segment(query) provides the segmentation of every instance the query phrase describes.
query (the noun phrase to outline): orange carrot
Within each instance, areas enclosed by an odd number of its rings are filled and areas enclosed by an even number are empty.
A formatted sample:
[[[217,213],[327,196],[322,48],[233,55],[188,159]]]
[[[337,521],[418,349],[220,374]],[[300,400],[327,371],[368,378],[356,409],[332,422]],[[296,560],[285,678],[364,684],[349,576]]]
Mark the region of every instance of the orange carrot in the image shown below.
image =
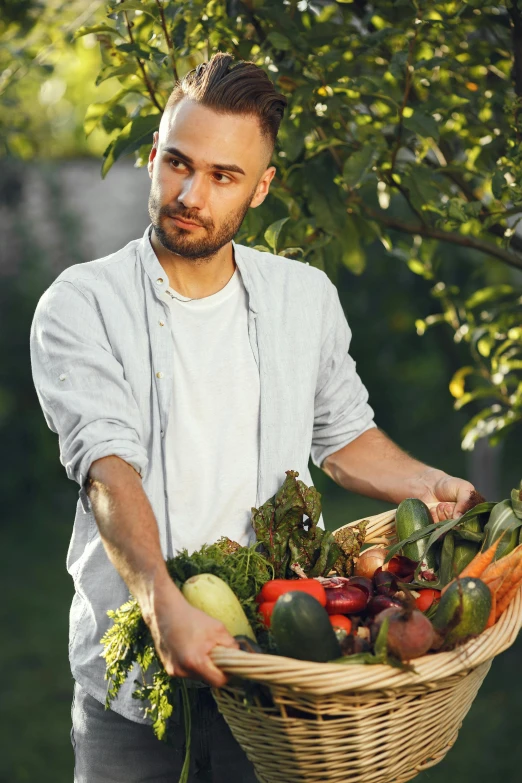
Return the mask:
[[[500,576],[493,580],[488,583],[488,587],[490,591],[492,600],[491,610],[486,626],[488,628],[494,625],[496,620],[497,593],[503,582],[504,582],[505,576]]]
[[[485,569],[491,564],[495,555],[500,539],[499,537],[485,552],[479,552],[467,566],[463,570],[459,575],[459,578],[469,577],[476,578],[480,578]]]
[[[492,595],[492,602],[491,609],[486,626],[486,629],[491,627],[495,624],[496,620],[496,597]]]
[[[500,576],[505,576],[507,572],[517,565],[522,555],[522,545],[518,545],[512,552],[496,561],[491,562],[483,572],[480,578],[485,582],[488,583]]]
[[[458,576],[458,578],[470,577],[475,578],[480,578],[483,572],[492,562],[501,538],[499,538],[486,550],[477,554]],[[452,580],[449,584],[444,587],[442,591],[442,596],[448,588],[455,580]]]
[[[497,621],[499,618],[512,601],[521,585],[522,579],[522,559],[510,575],[509,581],[506,579],[503,584],[497,595],[496,616]]]

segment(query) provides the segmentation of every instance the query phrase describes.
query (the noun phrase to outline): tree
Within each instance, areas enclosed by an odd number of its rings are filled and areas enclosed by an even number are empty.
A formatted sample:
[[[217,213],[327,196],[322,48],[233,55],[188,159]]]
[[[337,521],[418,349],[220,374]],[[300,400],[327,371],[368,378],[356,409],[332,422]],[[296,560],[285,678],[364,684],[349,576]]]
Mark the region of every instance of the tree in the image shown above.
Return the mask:
[[[435,311],[416,323],[419,335],[437,323],[452,329],[455,342],[468,344],[470,360],[449,383],[456,409],[468,404],[473,414],[463,432],[463,448],[472,448],[478,438],[487,437],[494,443],[522,421],[522,239],[517,232],[521,208],[522,60],[522,8],[513,0],[494,5],[483,0],[435,2],[424,0],[384,0],[377,5],[359,0],[127,0],[108,4],[104,19],[76,31],[75,37],[97,36],[103,65],[95,83],[101,88],[109,81],[119,89],[88,107],[84,123],[87,135],[102,128],[109,136],[101,170],[104,177],[117,159],[134,152],[138,166],[147,162],[150,141],[174,81],[221,49],[262,66],[290,101],[274,157],[278,172],[269,198],[261,208],[248,212],[239,240],[322,267],[334,280],[340,266],[360,275],[376,243],[414,272],[432,283]]]

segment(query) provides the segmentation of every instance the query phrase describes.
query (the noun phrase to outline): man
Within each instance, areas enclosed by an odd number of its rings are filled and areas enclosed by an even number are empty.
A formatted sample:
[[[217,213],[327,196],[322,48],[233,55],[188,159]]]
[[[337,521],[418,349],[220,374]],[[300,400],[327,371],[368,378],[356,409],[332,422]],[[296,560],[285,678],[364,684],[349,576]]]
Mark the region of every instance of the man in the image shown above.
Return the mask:
[[[351,336],[334,287],[323,273],[305,264],[249,249],[232,241],[247,211],[263,203],[276,170],[270,163],[285,103],[261,68],[218,54],[174,87],[149,157],[151,223],[142,239],[105,258],[67,268],[39,300],[31,333],[33,377],[46,421],[59,437],[61,463],[81,488],[67,564],[77,590],[71,607],[70,658],[75,684],[72,737],[75,748],[77,783],[173,781],[181,766],[182,737],[170,746],[157,741],[131,696],[136,673],[132,671],[111,711],[104,711],[105,687],[99,640],[109,624],[105,613],[125,601],[129,590],[137,598],[167,672],[220,687],[226,680],[208,656],[215,645],[238,646],[221,624],[188,605],[167,574],[164,559],[185,546],[192,551],[225,535],[244,545],[253,539],[249,510],[274,494],[291,468],[310,484],[309,457],[344,488],[394,503],[412,495],[437,504],[433,518],[440,521],[460,513],[473,486],[407,456],[375,426],[367,394],[348,351]],[[199,731],[198,780],[254,782],[254,772],[213,706],[206,687],[195,695],[195,713]]]

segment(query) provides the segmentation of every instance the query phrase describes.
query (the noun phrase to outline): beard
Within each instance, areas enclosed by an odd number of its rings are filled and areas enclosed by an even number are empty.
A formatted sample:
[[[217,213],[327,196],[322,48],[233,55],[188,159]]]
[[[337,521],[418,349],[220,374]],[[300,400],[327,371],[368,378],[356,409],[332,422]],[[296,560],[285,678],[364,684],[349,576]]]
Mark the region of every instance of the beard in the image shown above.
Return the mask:
[[[148,204],[149,216],[157,237],[166,250],[183,258],[197,260],[210,259],[223,247],[231,241],[237,233],[249,208],[255,189],[235,213],[231,215],[217,228],[213,222],[209,220],[203,223],[199,216],[185,209],[181,204],[177,207],[169,205],[162,205],[151,187]],[[176,217],[197,223],[203,228],[201,237],[196,238],[193,231],[181,228],[170,221],[168,217]]]

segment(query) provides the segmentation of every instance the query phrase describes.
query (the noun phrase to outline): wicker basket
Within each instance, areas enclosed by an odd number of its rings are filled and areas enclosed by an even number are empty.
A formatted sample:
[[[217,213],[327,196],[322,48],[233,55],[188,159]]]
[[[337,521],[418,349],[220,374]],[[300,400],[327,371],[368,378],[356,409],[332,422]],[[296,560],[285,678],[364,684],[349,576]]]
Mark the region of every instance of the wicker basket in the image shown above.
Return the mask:
[[[217,704],[237,740],[253,763],[259,780],[265,783],[403,783],[442,759],[454,743],[461,725],[490,667],[493,657],[506,649],[513,643],[522,624],[522,589],[496,625],[454,651],[427,655],[415,661],[415,674],[379,664],[371,666],[309,663],[279,656],[260,655],[222,648],[213,650],[213,661],[226,673],[234,676],[226,687],[213,691]],[[393,542],[395,509],[369,518],[366,541],[376,544]]]

